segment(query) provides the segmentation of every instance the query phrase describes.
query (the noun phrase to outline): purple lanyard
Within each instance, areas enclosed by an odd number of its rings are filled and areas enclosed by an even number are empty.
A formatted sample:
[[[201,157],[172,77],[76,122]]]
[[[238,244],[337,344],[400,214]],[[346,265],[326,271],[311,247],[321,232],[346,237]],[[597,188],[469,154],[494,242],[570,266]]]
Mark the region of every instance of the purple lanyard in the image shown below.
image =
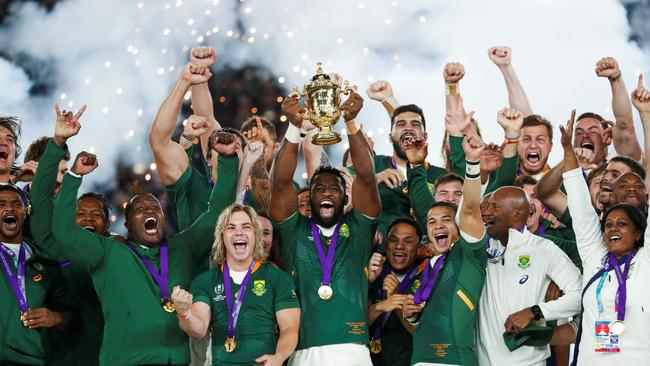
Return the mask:
[[[4,245],[0,243],[0,259],[4,271],[9,281],[21,312],[23,313],[29,310],[29,308],[26,297],[25,282],[26,254],[26,245],[21,242],[16,268],[16,274],[15,276],[7,258],[14,258],[14,253]]]
[[[135,253],[145,266],[159,287],[163,301],[169,299],[168,286],[168,247],[166,242],[162,242],[160,245],[160,272],[156,269],[154,265],[145,258],[137,249],[133,243],[127,242],[127,246]]]
[[[243,300],[246,292],[247,285],[257,261],[254,258],[240,286],[235,300],[233,305],[230,272],[226,261],[223,265],[223,278],[228,312],[227,331],[227,338],[234,338],[235,334],[235,329]]]
[[[540,236],[544,236],[545,234],[545,229],[542,223],[540,223],[537,231],[536,235]]]
[[[408,287],[412,283],[418,272],[418,265],[416,262],[413,266],[402,280],[400,283],[396,292],[398,294],[403,294]],[[380,325],[373,327],[372,339],[380,339],[383,332],[383,328],[387,322],[390,316],[391,312],[383,312],[380,316],[374,323]],[[386,291],[382,289],[381,294],[381,300],[385,300],[387,298]],[[387,271],[384,273],[382,273],[382,279],[386,277]],[[386,266],[386,268],[390,268],[390,266]]]
[[[242,205],[248,205],[248,201],[249,189],[250,188],[246,187],[244,193],[242,201]]]
[[[327,254],[324,253],[324,250],[320,236],[320,231],[314,222],[310,220],[310,224],[315,247],[322,267],[322,276],[321,285],[328,286],[331,284],[331,278],[335,251],[339,235],[339,229],[342,223],[340,220],[336,226],[334,232]]]
[[[625,319],[626,303],[626,282],[630,267],[632,258],[637,254],[638,248],[628,255],[625,261],[625,268],[623,272],[621,270],[619,261],[615,255],[610,252],[608,256],[609,262],[609,266],[614,268],[618,282],[617,294],[615,302],[615,309],[617,313],[617,320],[623,321]]]
[[[398,167],[396,163],[392,157],[390,159],[391,165],[393,169],[398,170]],[[406,182],[402,182],[401,186],[407,185],[406,184]]]
[[[414,298],[414,304],[420,304],[428,300],[432,292],[433,288],[437,281],[440,272],[445,260],[447,253],[445,253],[438,258],[434,265],[432,269],[429,262],[427,263],[423,272],[422,281],[421,285],[416,292]]]

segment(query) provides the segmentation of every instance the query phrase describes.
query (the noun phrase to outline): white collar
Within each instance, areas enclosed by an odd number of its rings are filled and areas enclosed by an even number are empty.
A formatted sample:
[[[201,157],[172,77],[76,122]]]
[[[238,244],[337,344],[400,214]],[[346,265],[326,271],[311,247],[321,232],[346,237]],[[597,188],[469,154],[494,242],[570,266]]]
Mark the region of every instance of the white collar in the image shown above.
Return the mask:
[[[322,226],[317,224],[317,226],[322,234],[326,237],[331,237],[334,233],[337,224],[335,224],[329,228],[323,227]]]

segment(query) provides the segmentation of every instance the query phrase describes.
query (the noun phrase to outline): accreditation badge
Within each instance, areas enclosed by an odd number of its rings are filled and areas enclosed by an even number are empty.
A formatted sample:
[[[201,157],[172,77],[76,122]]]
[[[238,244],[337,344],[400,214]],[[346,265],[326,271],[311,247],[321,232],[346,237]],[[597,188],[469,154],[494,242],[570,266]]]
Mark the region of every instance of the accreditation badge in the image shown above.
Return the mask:
[[[615,333],[617,326],[616,321],[609,321],[599,320],[595,322],[594,334],[595,332],[595,339],[594,348],[595,352],[606,353],[613,353],[620,352],[620,335]]]

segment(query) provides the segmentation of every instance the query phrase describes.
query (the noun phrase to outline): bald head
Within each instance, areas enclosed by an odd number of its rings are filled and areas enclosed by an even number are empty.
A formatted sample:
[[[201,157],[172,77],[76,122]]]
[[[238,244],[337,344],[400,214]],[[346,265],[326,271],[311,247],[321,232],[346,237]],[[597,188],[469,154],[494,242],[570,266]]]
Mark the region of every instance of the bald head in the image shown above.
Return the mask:
[[[487,230],[489,235],[498,239],[503,242],[507,241],[509,229],[519,229],[526,224],[527,219],[530,213],[530,204],[528,199],[524,190],[518,187],[509,186],[500,188],[492,193],[489,204],[483,213],[484,220],[487,225]]]

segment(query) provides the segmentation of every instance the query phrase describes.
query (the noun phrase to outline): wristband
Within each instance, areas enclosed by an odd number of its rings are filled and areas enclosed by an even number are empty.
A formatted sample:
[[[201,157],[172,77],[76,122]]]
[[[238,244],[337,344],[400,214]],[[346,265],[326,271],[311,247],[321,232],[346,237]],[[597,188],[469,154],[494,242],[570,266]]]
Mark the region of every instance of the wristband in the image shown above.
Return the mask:
[[[459,94],[459,88],[457,83],[446,83],[445,86],[446,91],[446,95],[450,95],[455,96]]]
[[[506,136],[506,141],[505,139],[506,144],[516,144],[521,140],[518,138],[507,138]]]
[[[285,139],[290,142],[293,143],[298,144],[302,142],[303,138],[301,138],[301,130],[296,127],[295,125],[291,124],[290,124],[285,134]]]
[[[472,161],[466,160],[466,168],[465,179],[472,180],[481,178],[480,177],[480,161]]]
[[[357,133],[359,130],[355,120],[353,119],[345,122],[346,126],[347,134],[350,135]]]
[[[193,142],[195,141],[195,138],[191,136],[187,135],[183,133],[183,134],[180,135],[184,138],[184,139],[188,141]]]
[[[385,109],[392,111],[393,110],[399,106],[399,104],[395,97],[391,95],[391,96],[388,97],[381,102]]]
[[[176,313],[177,318],[181,320],[188,320],[191,316],[192,315],[190,310],[188,308],[188,311],[186,315],[178,315],[180,314]]]

